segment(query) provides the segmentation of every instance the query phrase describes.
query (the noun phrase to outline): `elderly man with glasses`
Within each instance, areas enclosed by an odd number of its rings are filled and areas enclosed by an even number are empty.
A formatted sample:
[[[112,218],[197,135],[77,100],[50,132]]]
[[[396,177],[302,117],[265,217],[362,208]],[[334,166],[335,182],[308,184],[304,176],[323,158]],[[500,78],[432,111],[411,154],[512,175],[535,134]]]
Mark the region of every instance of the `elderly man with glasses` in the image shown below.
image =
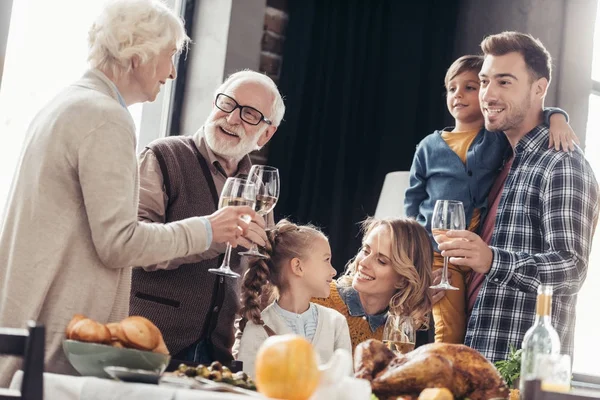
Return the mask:
[[[247,175],[252,165],[247,154],[264,146],[274,134],[284,115],[285,107],[281,96],[274,82],[268,76],[247,70],[232,74],[216,91],[213,108],[204,125],[192,136],[174,136],[157,140],[148,145],[139,156],[140,168],[140,196],[138,217],[143,221],[167,223],[193,216],[209,215],[217,209],[219,196],[228,177]],[[239,282],[233,279],[211,274],[208,269],[218,267],[226,246],[214,244],[204,253],[190,255],[152,266],[133,269],[129,314],[146,316],[160,328],[173,359],[201,363],[206,363],[216,360],[228,364],[232,360],[231,349],[234,342],[234,321],[239,305]],[[252,242],[265,246],[264,221],[258,216],[238,243],[249,248]],[[239,262],[232,262],[232,268],[238,272],[242,269]]]

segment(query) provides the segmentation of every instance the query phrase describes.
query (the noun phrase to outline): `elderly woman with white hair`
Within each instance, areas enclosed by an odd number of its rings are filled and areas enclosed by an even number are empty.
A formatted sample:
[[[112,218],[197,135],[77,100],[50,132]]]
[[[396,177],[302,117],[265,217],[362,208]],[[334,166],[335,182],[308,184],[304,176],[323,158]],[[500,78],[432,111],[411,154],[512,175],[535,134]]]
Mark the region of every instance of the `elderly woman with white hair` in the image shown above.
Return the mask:
[[[0,327],[23,327],[27,320],[34,320],[46,326],[46,371],[58,373],[74,373],[61,348],[66,326],[75,313],[79,313],[103,323],[120,320],[128,315],[132,265],[154,265],[167,260],[205,251],[214,242],[235,244],[248,225],[239,218],[241,214],[256,215],[249,207],[231,207],[204,217],[194,217],[166,224],[137,222],[139,187],[135,126],[126,106],[155,99],[162,85],[176,75],[172,58],[185,47],[188,41],[181,19],[162,3],[155,0],[117,0],[105,8],[89,31],[89,61],[91,68],[82,78],[64,90],[39,112],[30,125],[10,194],[0,233]],[[9,382],[18,365],[13,359],[0,361],[0,386]]]

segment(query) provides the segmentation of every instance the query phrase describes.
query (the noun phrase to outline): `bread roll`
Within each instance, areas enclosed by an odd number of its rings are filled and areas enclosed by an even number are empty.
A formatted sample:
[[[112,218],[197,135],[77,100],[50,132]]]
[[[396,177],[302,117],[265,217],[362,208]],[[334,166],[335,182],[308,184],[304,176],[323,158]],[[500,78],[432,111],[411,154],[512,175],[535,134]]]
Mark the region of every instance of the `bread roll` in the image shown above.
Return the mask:
[[[169,353],[161,333],[159,329],[149,320],[143,317],[137,316],[133,316],[126,318],[118,323],[109,323],[105,325],[79,314],[75,314],[66,329],[66,335],[67,339],[104,344],[108,344],[114,347],[121,348],[134,348],[168,355]]]
[[[109,330],[111,334],[111,337],[112,341],[119,341],[123,343],[127,343],[127,339],[121,327],[120,323],[109,323],[105,325]]]
[[[152,352],[168,355],[170,354],[167,347],[162,335],[159,330],[159,342],[156,348],[152,350],[154,351]]]
[[[75,324],[72,328],[70,338],[72,339],[86,342],[101,343],[109,344],[111,341],[111,334],[108,328],[104,325],[90,319],[85,318],[75,323]]]
[[[75,324],[83,319],[87,318],[83,315],[79,314],[75,314],[72,319],[67,326],[65,332],[67,340],[68,339],[72,339],[71,335],[73,328]]]
[[[151,351],[158,347],[161,334],[157,327],[150,321],[144,317],[136,316],[133,316],[126,318],[120,322],[120,326],[126,338],[127,345],[142,350]]]

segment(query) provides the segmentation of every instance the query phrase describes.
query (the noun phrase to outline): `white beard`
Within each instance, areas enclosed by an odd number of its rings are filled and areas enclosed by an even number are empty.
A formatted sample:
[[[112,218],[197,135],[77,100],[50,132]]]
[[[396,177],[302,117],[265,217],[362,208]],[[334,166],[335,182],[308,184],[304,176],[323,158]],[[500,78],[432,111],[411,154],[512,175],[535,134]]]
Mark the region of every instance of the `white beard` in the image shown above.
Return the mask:
[[[229,126],[223,119],[214,122],[206,123],[204,127],[204,136],[208,145],[213,152],[223,157],[240,159],[253,151],[259,150],[258,141],[266,128],[259,130],[254,137],[249,136],[241,125],[234,127]],[[233,131],[238,135],[240,140],[237,144],[233,145],[224,136],[225,134],[219,131],[221,126],[229,131]]]

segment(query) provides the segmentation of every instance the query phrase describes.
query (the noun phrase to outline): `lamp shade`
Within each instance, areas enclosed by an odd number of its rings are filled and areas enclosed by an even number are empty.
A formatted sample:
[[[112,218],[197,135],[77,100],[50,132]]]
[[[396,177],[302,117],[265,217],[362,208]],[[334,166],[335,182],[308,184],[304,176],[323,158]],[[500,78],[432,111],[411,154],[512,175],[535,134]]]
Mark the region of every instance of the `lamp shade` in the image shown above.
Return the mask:
[[[409,181],[410,171],[394,171],[396,172],[391,172],[386,175],[377,206],[375,214],[375,217],[379,218],[390,217],[405,217],[404,206],[405,191],[409,186]]]

